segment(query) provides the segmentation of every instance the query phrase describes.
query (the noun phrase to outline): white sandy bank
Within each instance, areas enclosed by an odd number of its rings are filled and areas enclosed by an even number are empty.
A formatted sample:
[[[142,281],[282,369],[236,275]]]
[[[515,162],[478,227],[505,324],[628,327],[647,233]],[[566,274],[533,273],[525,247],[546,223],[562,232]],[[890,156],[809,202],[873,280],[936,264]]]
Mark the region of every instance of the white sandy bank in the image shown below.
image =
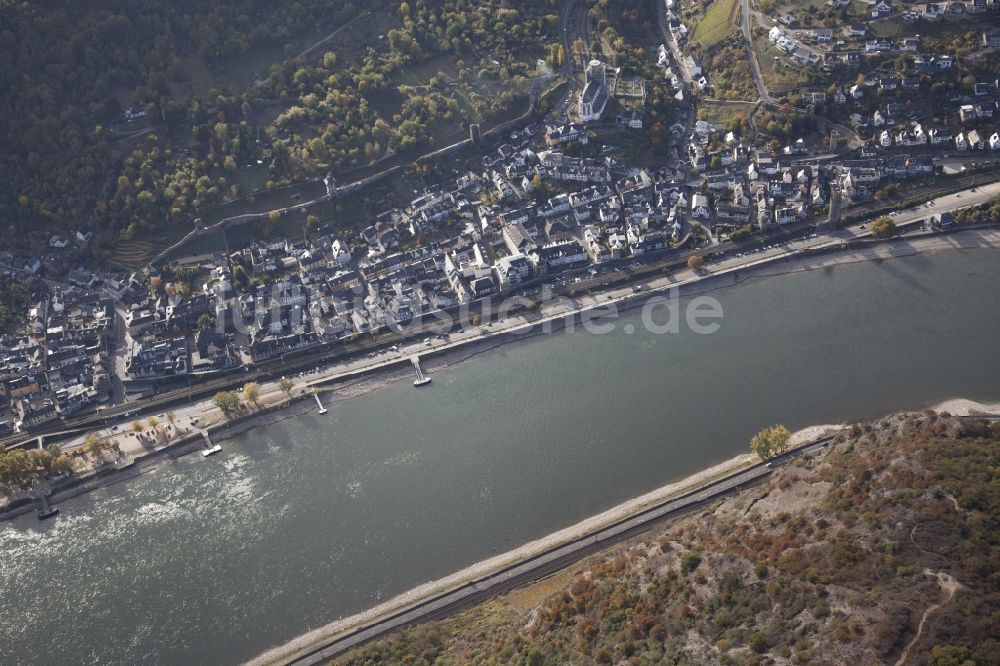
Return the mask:
[[[942,402],[932,407],[933,410],[939,413],[946,412],[954,416],[1000,416],[1000,403],[982,403],[972,400],[960,398],[954,398]]]

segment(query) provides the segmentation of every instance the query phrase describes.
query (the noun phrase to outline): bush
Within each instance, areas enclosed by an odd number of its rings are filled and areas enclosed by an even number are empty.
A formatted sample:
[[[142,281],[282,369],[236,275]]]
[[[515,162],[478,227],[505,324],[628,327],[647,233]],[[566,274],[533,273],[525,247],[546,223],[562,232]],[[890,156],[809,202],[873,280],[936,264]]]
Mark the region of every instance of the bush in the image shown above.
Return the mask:
[[[873,237],[878,238],[885,238],[893,234],[896,228],[893,220],[888,216],[882,216],[874,221],[871,225],[871,232]]]
[[[730,236],[731,240],[735,241],[739,241],[744,239],[748,237],[752,234],[752,229],[751,225],[747,224],[740,227],[733,231]]]
[[[699,565],[701,561],[700,555],[694,551],[688,551],[683,554],[680,559],[681,568],[685,573],[689,573],[695,570]]]
[[[973,653],[969,648],[962,646],[938,645],[931,650],[929,662],[930,666],[975,666],[976,662]]]
[[[749,647],[756,653],[761,654],[766,653],[770,646],[768,639],[763,633],[758,631],[752,634],[748,642]]]

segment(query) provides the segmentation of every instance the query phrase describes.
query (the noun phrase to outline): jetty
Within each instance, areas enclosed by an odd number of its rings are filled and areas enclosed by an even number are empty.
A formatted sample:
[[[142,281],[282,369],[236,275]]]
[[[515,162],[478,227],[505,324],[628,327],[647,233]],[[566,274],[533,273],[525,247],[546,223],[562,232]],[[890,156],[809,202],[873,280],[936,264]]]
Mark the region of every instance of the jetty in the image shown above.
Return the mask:
[[[203,457],[208,457],[222,451],[221,445],[213,444],[208,433],[207,429],[199,429],[199,431],[206,444],[206,449],[202,451]]]
[[[416,380],[412,383],[416,387],[427,385],[431,382],[431,377],[423,373],[419,360],[419,355],[415,355],[410,358],[416,373]]]
[[[321,401],[319,396],[319,392],[314,390],[313,395],[319,408],[317,412],[321,415],[327,414],[327,409],[323,405]]]
[[[46,483],[46,487],[34,487],[32,493],[35,497],[38,503],[36,514],[39,520],[44,520],[53,517],[59,513],[59,508],[51,506],[48,496],[48,488]]]

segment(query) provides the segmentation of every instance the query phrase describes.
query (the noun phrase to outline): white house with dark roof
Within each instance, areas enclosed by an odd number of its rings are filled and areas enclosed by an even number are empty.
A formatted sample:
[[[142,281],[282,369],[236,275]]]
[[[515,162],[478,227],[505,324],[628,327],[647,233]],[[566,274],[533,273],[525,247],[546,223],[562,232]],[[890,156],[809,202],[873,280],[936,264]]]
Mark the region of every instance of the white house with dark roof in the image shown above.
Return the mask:
[[[690,211],[693,218],[707,219],[711,217],[711,210],[708,198],[706,195],[698,193],[692,194]]]

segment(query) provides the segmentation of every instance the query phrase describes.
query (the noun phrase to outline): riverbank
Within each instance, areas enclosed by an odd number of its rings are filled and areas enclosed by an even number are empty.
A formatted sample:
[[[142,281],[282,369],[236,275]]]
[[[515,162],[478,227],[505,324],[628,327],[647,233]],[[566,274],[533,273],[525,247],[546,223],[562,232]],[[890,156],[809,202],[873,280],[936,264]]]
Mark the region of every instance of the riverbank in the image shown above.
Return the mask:
[[[486,336],[460,341],[447,350],[421,352],[423,368],[430,374],[443,371],[466,360],[514,342],[529,340],[548,330],[558,333],[569,319],[577,320],[583,312],[613,304],[620,313],[642,306],[650,294],[676,288],[683,298],[714,292],[755,279],[822,269],[829,270],[836,266],[909,257],[923,253],[1000,248],[1000,231],[975,229],[944,235],[892,239],[849,250],[830,247],[828,252],[806,258],[762,259],[758,265],[747,268],[707,271],[697,274],[690,271],[647,281],[647,291],[637,294],[629,291],[607,302],[590,297],[573,309],[555,316],[547,330],[537,323],[517,326],[517,331],[485,330]],[[273,390],[261,400],[262,407],[231,419],[225,419],[209,400],[196,403],[182,409],[188,418],[197,418],[216,444],[241,435],[255,428],[272,425],[316,409],[312,394],[302,389],[289,399]],[[200,433],[189,430],[184,436],[161,447],[144,448],[121,432],[115,435],[135,464],[123,469],[107,468],[52,496],[49,501],[55,504],[103,486],[156,469],[163,461],[200,450],[203,443]],[[409,365],[397,358],[398,364],[367,371],[346,379],[331,378],[319,389],[322,401],[327,406],[368,394],[413,375]],[[0,521],[12,519],[33,510],[33,503],[21,502],[0,513]],[[967,413],[952,409],[953,414]]]
[[[899,238],[873,243],[861,248],[842,250],[831,247],[828,253],[810,257],[768,261],[748,269],[702,273],[693,281],[685,281],[682,276],[674,282],[666,278],[647,281],[643,292],[605,301],[594,300],[561,315],[552,321],[547,329],[537,322],[512,332],[500,331],[486,337],[464,342],[449,350],[421,352],[421,365],[430,373],[443,371],[464,361],[513,343],[527,341],[546,332],[560,333],[570,319],[577,323],[583,313],[613,305],[619,314],[642,308],[649,296],[676,288],[680,297],[687,298],[712,293],[757,279],[821,270],[867,262],[879,262],[938,252],[1000,249],[1000,230],[987,229],[915,238]],[[368,375],[339,383],[335,378],[330,380],[332,391],[323,393],[325,403],[331,404],[367,394],[391,383],[413,377],[409,366],[377,370]]]
[[[38,522],[33,514],[0,526],[0,590],[18,601],[0,638],[13,661],[37,661],[41,644],[46,661],[65,662],[86,654],[89,661],[185,663],[193,653],[212,663],[243,662],[304,633],[594,516],[635,497],[748,451],[747,443],[761,425],[784,422],[794,431],[810,424],[863,421],[959,395],[996,403],[998,351],[991,334],[1000,327],[1000,310],[986,306],[1000,273],[996,252],[951,253],[750,282],[717,295],[725,310],[724,324],[715,335],[699,335],[682,326],[678,335],[626,334],[625,323],[640,324],[638,311],[622,318],[608,335],[548,335],[487,353],[436,374],[432,385],[417,391],[408,380],[390,382],[362,398],[329,407],[327,416],[312,411],[224,442],[218,456],[187,455],[135,479],[66,502],[57,520]],[[462,589],[477,599],[569,565],[536,558]],[[585,553],[608,546],[604,535],[578,542]],[[688,514],[696,522],[715,506],[714,499]],[[91,639],[110,624],[122,628],[96,643]],[[655,509],[623,524],[649,523]],[[486,613],[505,601],[501,598],[480,608]],[[728,488],[728,477],[711,485]]]
[[[305,634],[284,645],[272,649],[247,662],[248,666],[260,666],[285,663],[321,643],[395,613],[422,600],[438,595],[537,555],[573,541],[602,528],[616,523],[673,498],[683,495],[720,478],[732,475],[760,462],[754,454],[741,454],[688,476],[681,480],[672,482],[563,529],[504,553],[474,564],[446,577],[418,586],[368,610],[333,622]],[[818,425],[801,429],[792,434],[789,446],[796,447],[843,430],[844,425]]]
[[[687,663],[736,663],[755,653],[767,663],[844,664],[905,664],[909,656],[939,651],[942,631],[976,663],[989,663],[995,647],[988,617],[999,610],[990,579],[993,569],[979,565],[988,559],[1000,506],[988,470],[1000,451],[1000,430],[929,412],[889,413],[839,436],[809,456],[780,465],[760,483],[727,497],[715,497],[709,506],[648,527],[534,579],[525,578],[446,613],[431,612],[408,628],[380,626],[378,635],[365,644],[344,641],[295,664],[409,663],[423,658],[433,663],[484,662],[499,654],[506,663],[526,663],[539,653],[558,663],[658,663],[680,654]],[[979,622],[966,611],[970,607],[981,609]],[[852,557],[839,557],[839,548],[851,548]],[[864,630],[845,629],[848,618]],[[857,518],[879,516],[877,525]],[[902,544],[886,553],[885,543]]]
[[[649,492],[575,524],[500,555],[484,560],[441,579],[423,584],[363,612],[337,620],[300,636],[286,644],[269,650],[246,662],[246,666],[267,666],[292,663],[319,648],[367,627],[373,631],[383,622],[426,600],[450,593],[537,556],[636,515],[649,508],[702,487],[718,479],[736,474],[760,462],[753,454],[742,454]],[[940,402],[929,409],[942,415],[961,416],[1000,416],[1000,403],[982,403],[961,397]],[[801,429],[792,434],[790,446],[795,447],[847,431],[846,424],[813,426]]]
[[[961,398],[953,398],[938,403],[929,408],[938,413],[943,414],[947,413],[953,416],[978,417],[1000,417],[1000,403],[983,403],[972,400]]]

